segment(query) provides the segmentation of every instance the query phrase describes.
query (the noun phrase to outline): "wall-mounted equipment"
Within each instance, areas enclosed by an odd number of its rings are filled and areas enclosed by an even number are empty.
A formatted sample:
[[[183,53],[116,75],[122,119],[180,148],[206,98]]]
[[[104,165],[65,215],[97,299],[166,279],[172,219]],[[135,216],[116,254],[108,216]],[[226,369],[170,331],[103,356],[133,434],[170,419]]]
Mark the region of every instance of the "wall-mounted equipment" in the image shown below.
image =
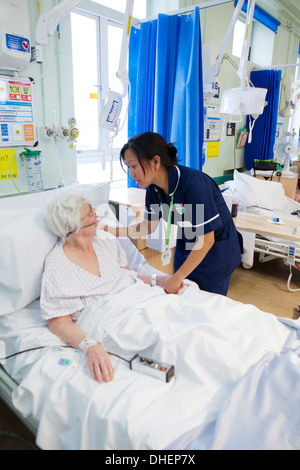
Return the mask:
[[[300,99],[300,81],[295,81],[294,77],[291,74],[284,77],[281,82],[281,90],[280,101],[279,114],[286,117],[291,117],[295,112],[299,103]]]
[[[118,93],[115,91],[110,90],[110,92],[106,103],[103,103],[100,119],[100,125],[109,131],[117,133],[119,129],[119,117],[122,107],[122,100],[128,93],[129,80],[127,66],[127,61],[129,44],[134,1],[135,0],[127,0],[126,7],[123,30],[122,42],[118,70],[116,74],[122,85],[123,89],[122,93]]]
[[[267,89],[261,88],[251,87],[248,78],[246,68],[246,63],[248,59],[253,19],[255,3],[255,0],[248,0],[245,34],[241,57],[237,73],[240,79],[241,84],[240,88],[226,90],[222,93],[220,111],[221,114],[229,114],[231,122],[241,122],[243,114],[251,116],[253,120],[249,120],[249,142],[251,142],[252,131],[255,121],[259,115],[263,113]],[[204,87],[207,99],[209,99],[215,95],[215,87],[216,79],[219,75],[220,71],[220,67],[224,56],[224,52],[231,34],[244,4],[244,0],[239,0],[236,7],[230,23],[215,62],[208,74],[208,81]]]
[[[128,93],[129,80],[128,76],[127,65],[128,50],[130,35],[133,10],[134,0],[127,0],[124,21],[122,41],[118,70],[116,74],[120,81],[123,87],[123,91],[119,93],[111,90],[106,103],[103,102],[100,120],[100,125],[110,131],[118,132],[119,122],[119,116],[122,106],[122,100]],[[35,32],[35,55],[39,58],[39,62],[42,62],[42,50],[43,46],[47,45],[50,37],[54,34],[61,19],[73,9],[80,4],[82,0],[64,0],[48,12],[41,14],[37,22]]]
[[[70,118],[69,117],[68,122],[69,127],[67,129],[66,127],[62,129],[62,133],[63,137],[67,138],[69,145],[70,148],[74,148],[77,141],[75,140],[78,138],[79,134],[79,130],[77,127],[77,122],[75,118]]]
[[[25,69],[29,64],[31,59],[30,28],[28,6],[27,0],[0,0],[0,70],[19,72]]]
[[[0,148],[6,148],[22,146],[35,146],[37,143],[34,86],[34,82],[27,78],[17,78],[0,75]]]
[[[22,159],[22,164],[24,165],[26,174],[26,178],[28,186],[29,192],[34,192],[43,191],[44,187],[42,169],[42,160],[41,156],[42,152],[39,150],[31,150],[25,147],[24,151],[19,155]]]
[[[64,0],[48,12],[42,13],[39,18],[36,25],[35,34],[35,56],[38,57],[38,62],[43,62],[43,56],[42,47],[49,43],[49,38],[54,34],[61,19],[66,15],[74,8],[80,4],[82,0]]]

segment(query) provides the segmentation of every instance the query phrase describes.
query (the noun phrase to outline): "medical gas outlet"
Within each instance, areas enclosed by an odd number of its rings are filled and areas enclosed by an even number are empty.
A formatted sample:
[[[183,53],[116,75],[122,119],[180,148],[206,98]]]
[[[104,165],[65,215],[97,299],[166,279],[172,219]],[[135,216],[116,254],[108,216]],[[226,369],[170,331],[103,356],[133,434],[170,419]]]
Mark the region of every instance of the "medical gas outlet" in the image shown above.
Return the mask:
[[[77,122],[75,118],[69,118],[68,123],[70,127],[68,128],[62,128],[62,131],[63,137],[68,138],[68,140],[71,144],[71,146],[76,143],[76,139],[78,138],[79,134],[79,130],[76,126]]]
[[[67,138],[70,143],[75,144],[77,139],[79,135],[79,130],[76,126],[76,119],[71,117],[68,121],[69,127],[62,127],[60,132],[57,131],[55,126],[51,127],[46,126],[40,129],[42,138],[46,139]]]
[[[75,140],[79,135],[79,130],[76,128],[65,129],[67,128],[63,129],[63,136],[65,137],[69,137],[71,141],[72,140]]]

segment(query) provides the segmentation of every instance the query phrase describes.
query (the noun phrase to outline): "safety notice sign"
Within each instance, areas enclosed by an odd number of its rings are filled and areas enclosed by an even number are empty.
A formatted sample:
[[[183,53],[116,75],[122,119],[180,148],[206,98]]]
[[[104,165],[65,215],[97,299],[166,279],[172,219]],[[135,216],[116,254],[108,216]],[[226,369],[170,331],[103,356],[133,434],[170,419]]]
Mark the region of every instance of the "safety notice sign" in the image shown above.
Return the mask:
[[[33,146],[36,142],[36,125],[34,99],[34,83],[29,79],[11,78],[0,76],[0,147],[4,148],[20,146]]]

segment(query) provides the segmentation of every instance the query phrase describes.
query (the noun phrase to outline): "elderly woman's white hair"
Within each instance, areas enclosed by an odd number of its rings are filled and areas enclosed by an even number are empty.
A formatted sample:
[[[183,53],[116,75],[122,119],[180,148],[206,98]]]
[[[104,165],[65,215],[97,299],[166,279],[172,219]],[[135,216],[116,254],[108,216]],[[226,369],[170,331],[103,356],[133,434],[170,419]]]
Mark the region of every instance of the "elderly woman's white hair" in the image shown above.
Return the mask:
[[[43,215],[48,228],[61,239],[64,244],[69,233],[78,232],[81,228],[81,210],[84,204],[89,203],[88,199],[85,197],[83,193],[78,190],[72,189],[62,189],[60,193],[49,201]]]

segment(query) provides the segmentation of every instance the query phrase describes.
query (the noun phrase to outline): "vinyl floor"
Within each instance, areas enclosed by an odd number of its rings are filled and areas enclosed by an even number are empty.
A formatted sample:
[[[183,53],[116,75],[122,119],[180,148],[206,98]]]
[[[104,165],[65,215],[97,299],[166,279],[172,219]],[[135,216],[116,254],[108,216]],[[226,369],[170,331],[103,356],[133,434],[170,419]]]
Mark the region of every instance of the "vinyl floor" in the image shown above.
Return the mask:
[[[35,438],[32,434],[27,428],[18,418],[10,408],[0,399],[0,451],[5,450],[18,450],[22,451],[33,450],[38,450],[35,444]]]
[[[290,282],[290,289],[296,290],[293,292],[289,291],[287,284],[290,272],[289,267],[282,260],[278,258],[260,264],[256,253],[253,267],[249,270],[245,269],[240,265],[232,275],[228,295],[231,299],[245,303],[253,304],[263,311],[279,316],[295,319],[299,317],[299,313],[297,309],[300,304],[300,271],[293,267],[292,270],[292,276]]]

